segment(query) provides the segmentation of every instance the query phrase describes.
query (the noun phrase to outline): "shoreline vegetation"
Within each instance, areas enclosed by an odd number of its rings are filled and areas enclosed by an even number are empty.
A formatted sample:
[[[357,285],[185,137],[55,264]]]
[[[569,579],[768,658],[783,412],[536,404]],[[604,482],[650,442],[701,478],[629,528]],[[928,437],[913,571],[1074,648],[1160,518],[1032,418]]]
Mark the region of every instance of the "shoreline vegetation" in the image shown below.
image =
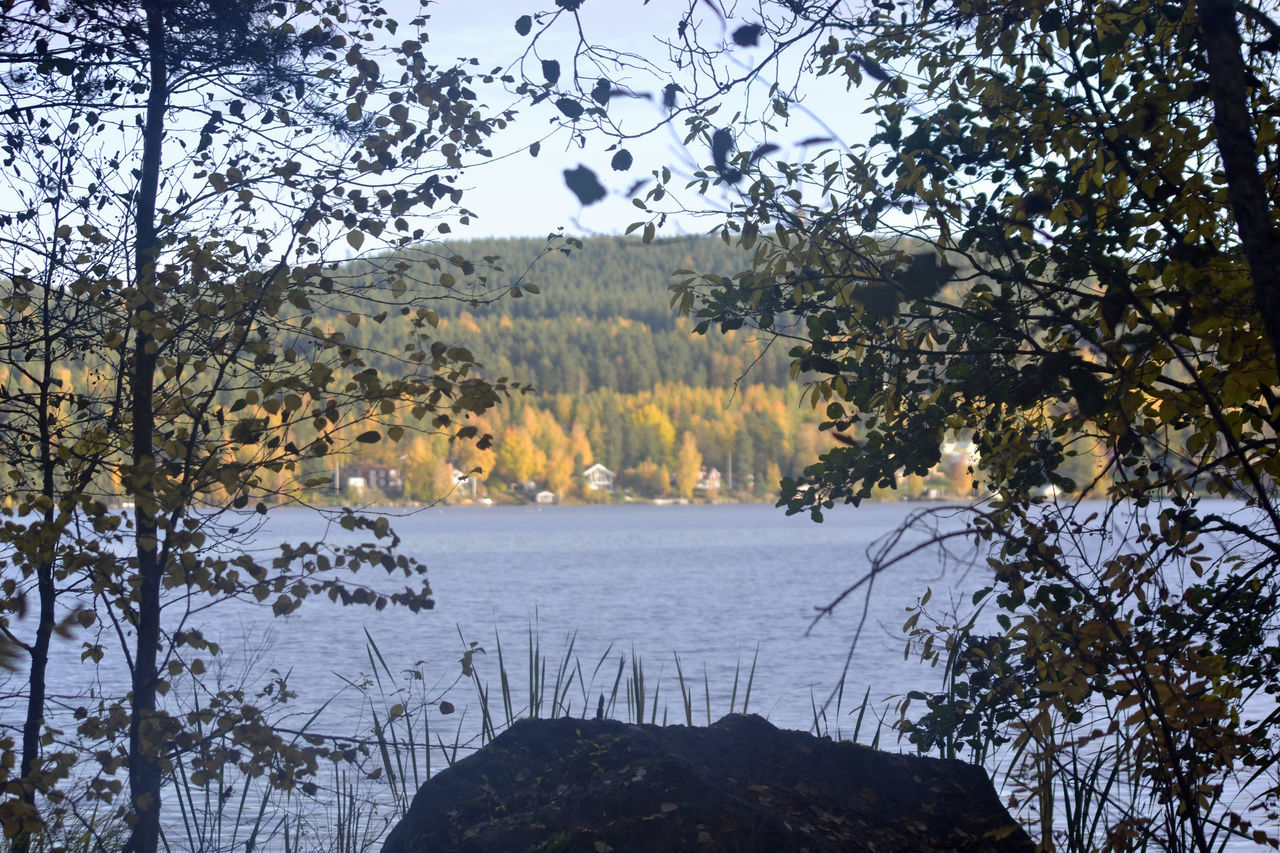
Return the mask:
[[[277,694],[262,693],[263,710],[302,740],[331,743],[339,754],[297,787],[279,788],[227,764],[214,779],[199,779],[193,764],[177,755],[163,794],[175,807],[161,832],[163,850],[256,851],[362,853],[379,849],[392,828],[405,818],[419,789],[431,778],[480,751],[520,722],[601,719],[636,725],[709,728],[727,716],[761,714],[774,697],[761,696],[755,679],[762,664],[759,648],[734,669],[730,685],[711,683],[705,668],[676,654],[658,662],[636,650],[609,645],[600,655],[583,657],[575,631],[563,637],[557,652],[531,623],[521,644],[505,645],[496,625],[489,640],[468,639],[458,628],[459,658],[449,666],[418,661],[410,670],[393,669],[367,629],[364,640],[370,666],[346,680],[346,689],[358,693],[363,710],[346,733],[325,732],[316,712],[300,725],[284,680]],[[868,687],[861,697],[846,692],[847,672],[832,689],[808,687],[812,717],[805,731],[822,739],[857,744],[890,754],[963,760],[987,773],[1015,821],[1025,830],[1047,826],[1059,849],[1090,850],[1101,818],[1123,797],[1137,807],[1147,793],[1139,785],[1118,783],[1111,799],[1091,799],[1080,780],[1066,775],[1046,786],[1027,787],[1036,769],[990,734],[961,748],[955,743],[917,744],[907,712],[916,695],[907,693],[877,705]],[[114,851],[127,831],[117,817],[52,810],[46,831],[35,839],[33,853]],[[211,727],[201,733],[210,752],[235,747],[236,732]],[[953,679],[955,660],[947,660],[942,680]],[[1227,850],[1224,834],[1215,849]]]

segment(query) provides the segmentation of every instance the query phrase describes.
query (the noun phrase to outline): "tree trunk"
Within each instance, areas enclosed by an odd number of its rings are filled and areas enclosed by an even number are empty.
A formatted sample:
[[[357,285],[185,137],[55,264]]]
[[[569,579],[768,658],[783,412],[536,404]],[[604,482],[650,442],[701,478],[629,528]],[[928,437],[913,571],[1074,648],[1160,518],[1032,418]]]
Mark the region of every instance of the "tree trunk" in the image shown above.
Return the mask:
[[[129,772],[131,805],[134,822],[125,850],[129,853],[155,853],[158,847],[162,774],[160,759],[163,729],[156,707],[160,637],[160,593],[163,570],[158,547],[157,465],[154,456],[155,421],[153,399],[158,347],[154,334],[156,271],[158,250],[155,217],[167,101],[167,64],[163,10],[160,0],[143,0],[146,13],[150,84],[143,138],[142,168],[137,195],[135,230],[135,285],[139,307],[134,311],[135,339],[130,374],[132,395],[131,418],[131,490],[135,504],[135,547],[139,575],[136,649],[133,668],[129,746]]]
[[[1196,6],[1202,41],[1208,61],[1209,86],[1214,108],[1214,129],[1227,183],[1228,196],[1251,276],[1256,303],[1272,348],[1280,361],[1280,230],[1276,225],[1265,184],[1258,167],[1259,156],[1248,106],[1249,77],[1241,50],[1241,38],[1236,15],[1235,0],[1198,0]]]
[[[54,580],[55,558],[55,543],[51,536],[57,520],[53,447],[50,388],[52,380],[52,361],[47,288],[45,296],[43,373],[40,386],[38,422],[42,473],[41,493],[48,502],[41,516],[40,547],[35,557],[39,605],[39,617],[34,641],[29,650],[30,658],[27,705],[22,734],[22,801],[36,814],[36,792],[41,785],[38,777],[41,771],[42,757],[41,735],[43,730],[47,688],[47,672],[50,643],[56,619],[55,609],[56,589]],[[30,848],[31,835],[22,826],[12,842],[12,853],[26,853]]]
[[[37,551],[24,557],[34,562],[39,604],[39,614],[34,641],[29,648],[30,667],[27,682],[28,691],[26,712],[22,730],[21,774],[22,778],[21,800],[29,807],[32,818],[37,818],[36,793],[45,783],[39,778],[42,768],[42,736],[46,706],[49,651],[56,620],[55,608],[58,591],[55,583],[56,549],[63,532],[58,520],[55,442],[56,420],[53,373],[58,358],[54,351],[54,323],[52,270],[55,259],[51,251],[42,292],[40,336],[41,340],[41,370],[36,409],[41,475],[41,494],[47,501],[41,515],[42,528]],[[25,825],[18,828],[11,845],[11,853],[26,853],[31,847],[31,834]],[[51,534],[56,525],[59,531],[56,537]]]

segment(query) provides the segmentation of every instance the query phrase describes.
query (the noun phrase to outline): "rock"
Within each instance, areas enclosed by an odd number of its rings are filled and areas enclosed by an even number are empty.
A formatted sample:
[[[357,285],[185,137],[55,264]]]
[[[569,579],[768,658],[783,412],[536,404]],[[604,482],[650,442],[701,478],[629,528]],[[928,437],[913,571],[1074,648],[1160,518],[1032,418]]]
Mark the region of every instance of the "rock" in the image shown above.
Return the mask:
[[[664,727],[567,718],[521,721],[484,748],[429,780],[418,792],[406,816],[387,837],[382,853],[418,853],[422,851],[606,851],[655,850],[740,851],[1034,851],[1034,843],[1004,810],[990,780],[980,768],[963,762],[894,754],[777,728],[758,716],[729,715],[708,728]]]

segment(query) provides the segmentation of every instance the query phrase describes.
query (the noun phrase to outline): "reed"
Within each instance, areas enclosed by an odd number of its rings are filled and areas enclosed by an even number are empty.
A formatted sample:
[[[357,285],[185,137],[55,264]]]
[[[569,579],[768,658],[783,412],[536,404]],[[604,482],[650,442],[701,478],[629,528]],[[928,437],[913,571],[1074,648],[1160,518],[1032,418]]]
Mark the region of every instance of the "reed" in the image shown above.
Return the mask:
[[[332,764],[307,790],[278,790],[266,780],[225,761],[210,775],[208,759],[222,750],[234,749],[233,734],[207,724],[197,730],[200,749],[196,754],[174,751],[166,791],[166,812],[171,816],[161,839],[166,852],[198,850],[210,853],[326,850],[354,853],[376,850],[388,828],[407,811],[417,790],[435,773],[467,756],[522,720],[597,715],[630,723],[710,724],[723,713],[749,713],[759,658],[758,646],[747,666],[741,659],[735,667],[726,707],[717,707],[705,665],[699,680],[677,653],[672,656],[678,708],[673,715],[667,705],[671,685],[664,684],[664,665],[652,666],[633,648],[625,652],[610,644],[598,657],[581,660],[576,633],[567,633],[555,654],[548,651],[535,624],[525,632],[525,649],[513,658],[499,633],[494,634],[491,654],[459,633],[463,666],[459,675],[430,682],[421,670],[396,674],[371,634],[364,632],[369,672],[359,679],[345,679],[346,689],[359,693],[368,729],[362,736],[336,739],[314,732],[333,697],[293,729],[292,742],[326,740],[344,745],[344,760]],[[117,812],[53,827],[37,839],[34,853],[118,851],[125,831]],[[813,701],[815,732],[841,738],[841,719],[856,714],[852,737],[860,733],[870,697],[869,690],[859,708],[845,710],[842,685],[831,708]],[[523,664],[523,673],[511,666],[513,660]],[[198,690],[192,707],[201,710]]]
[[[585,662],[579,657],[577,633],[566,634],[557,652],[550,653],[533,623],[525,633],[524,651],[513,658],[499,633],[493,634],[493,655],[460,634],[463,667],[458,675],[429,682],[421,669],[395,674],[372,635],[365,633],[369,674],[346,685],[360,694],[369,729],[362,737],[341,737],[343,761],[334,763],[309,791],[281,790],[232,762],[210,763],[211,756],[235,748],[233,734],[211,725],[197,726],[199,750],[172,753],[165,808],[172,817],[163,832],[165,851],[241,852],[330,850],[357,853],[375,850],[389,827],[406,813],[418,789],[435,773],[474,752],[522,720],[595,715],[635,723],[711,724],[721,713],[750,713],[760,650],[756,649],[748,666],[740,659],[734,669],[726,706],[717,707],[705,665],[699,679],[679,654],[673,654],[675,714],[668,709],[663,666],[646,662],[636,650],[622,651],[612,645]],[[1143,844],[1141,826],[1164,807],[1141,782],[1129,745],[1118,731],[1108,739],[1093,737],[1081,748],[1079,723],[1058,719],[1011,743],[1001,742],[985,729],[965,732],[953,724],[933,727],[931,740],[917,744],[945,758],[959,758],[984,766],[999,786],[1016,797],[1015,816],[1041,836],[1044,849],[1080,853],[1108,846],[1108,827],[1137,827],[1138,841],[1124,849],[1147,850],[1154,842],[1154,831]],[[888,710],[873,706],[869,687],[857,703],[847,706],[843,679],[824,700],[810,692],[813,733],[879,747],[884,730],[913,731],[906,714],[912,700],[930,698],[932,709],[963,709],[969,697],[956,642],[945,659],[940,695],[909,694],[891,722]],[[57,811],[30,848],[35,853],[100,853],[119,849],[127,832],[118,812],[97,802],[97,809]],[[292,742],[317,740],[313,733],[328,702],[293,729]],[[1238,832],[1227,826],[1215,826],[1211,838],[1212,848],[1223,851]],[[191,700],[195,720],[204,719],[198,690]],[[1177,826],[1163,826],[1165,838],[1177,833]]]

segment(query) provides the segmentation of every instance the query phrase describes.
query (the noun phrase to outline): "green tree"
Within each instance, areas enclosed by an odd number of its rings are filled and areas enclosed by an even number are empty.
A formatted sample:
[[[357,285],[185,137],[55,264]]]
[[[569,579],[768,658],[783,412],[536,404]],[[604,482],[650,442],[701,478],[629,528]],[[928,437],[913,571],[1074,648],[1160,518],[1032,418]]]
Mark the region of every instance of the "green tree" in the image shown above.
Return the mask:
[[[1009,739],[1034,773],[1030,786],[1049,847],[1057,790],[1107,802],[1107,779],[1128,779],[1126,795],[1103,822],[1071,821],[1067,846],[1211,850],[1229,836],[1276,842],[1224,793],[1259,767],[1274,768],[1280,714],[1244,714],[1245,699],[1280,691],[1276,623],[1280,520],[1272,483],[1280,468],[1277,348],[1280,344],[1275,98],[1280,21],[1271,5],[1223,0],[1177,2],[890,2],[861,7],[780,0],[750,7],[692,3],[669,40],[671,66],[656,64],[650,95],[663,98],[703,164],[688,187],[729,205],[718,231],[753,255],[739,275],[680,274],[673,296],[703,331],[751,326],[785,344],[827,431],[858,436],[836,444],[782,489],[788,512],[822,513],[934,469],[946,438],[972,434],[979,450],[978,476],[995,500],[974,507],[960,535],[988,543],[992,580],[981,600],[998,613],[1003,633],[991,638],[910,623],[927,649],[945,645],[963,690],[934,697],[907,732],[919,745],[983,757],[986,746]],[[786,152],[784,122],[804,108],[810,84],[821,77],[867,93],[876,130],[865,140],[807,141]],[[604,53],[581,51],[557,94],[583,104],[575,132],[594,122],[610,145],[646,129],[623,124],[596,82],[624,77]],[[691,207],[680,177],[647,189],[645,239],[654,236],[668,198]],[[1102,497],[1106,513],[1067,503],[1049,514],[1032,502],[1044,490]],[[1101,477],[1083,484],[1069,479],[1066,460],[1087,453],[1107,461]],[[1129,537],[1115,542],[1108,526],[1115,517],[1135,518]],[[870,583],[899,556],[891,548],[860,583]],[[1275,785],[1258,781],[1252,803],[1275,802]],[[704,25],[733,35],[721,44],[696,40]],[[775,82],[780,68],[803,68],[791,89]],[[1206,495],[1243,499],[1250,509],[1201,500]],[[626,90],[646,89],[627,66]],[[578,14],[566,4],[540,22]]]
[[[30,657],[27,729],[19,761],[5,744],[4,825],[23,848],[39,823],[34,807],[74,756],[31,754],[28,731],[49,735],[41,700],[54,598],[82,591],[100,620],[118,626],[132,689],[104,709],[82,709],[79,733],[112,746],[96,753],[107,776],[128,769],[127,851],[156,850],[162,785],[176,755],[187,755],[199,785],[229,762],[287,788],[317,769],[318,749],[299,749],[231,696],[217,697],[207,711],[246,735],[243,750],[210,755],[186,719],[159,701],[178,672],[198,675],[215,649],[193,625],[167,631],[163,612],[191,607],[195,595],[254,597],[284,614],[316,595],[347,603],[429,605],[423,566],[395,552],[387,521],[343,514],[341,523],[383,541],[340,550],[313,542],[287,545],[274,560],[211,550],[257,498],[296,496],[319,458],[404,434],[403,418],[467,439],[479,431],[462,421],[496,402],[503,389],[477,377],[471,353],[436,338],[429,296],[465,289],[476,268],[457,255],[435,265],[427,288],[408,282],[394,259],[379,266],[373,287],[354,289],[334,261],[361,247],[403,247],[427,237],[422,214],[459,197],[451,176],[507,117],[480,113],[465,68],[429,66],[421,50],[420,17],[393,47],[380,48],[399,27],[376,9],[346,10],[337,4],[191,0],[6,3],[0,38],[5,48],[4,152],[17,187],[5,210],[4,353],[11,379],[0,398],[17,429],[2,444],[15,477],[3,487],[17,517],[3,526],[6,560],[18,573],[6,580],[3,628]],[[410,318],[415,329],[384,368],[369,365],[353,331],[394,313]],[[335,578],[327,568],[376,566],[414,578],[417,588],[389,597]],[[120,517],[106,511],[109,471],[132,506],[125,557],[107,547]],[[34,641],[18,638],[14,619],[30,590],[41,599]],[[53,368],[71,363],[89,378],[68,389]],[[321,309],[344,318],[351,335],[315,322]],[[85,656],[102,661],[106,649],[89,642]],[[111,782],[93,790],[111,800]]]

